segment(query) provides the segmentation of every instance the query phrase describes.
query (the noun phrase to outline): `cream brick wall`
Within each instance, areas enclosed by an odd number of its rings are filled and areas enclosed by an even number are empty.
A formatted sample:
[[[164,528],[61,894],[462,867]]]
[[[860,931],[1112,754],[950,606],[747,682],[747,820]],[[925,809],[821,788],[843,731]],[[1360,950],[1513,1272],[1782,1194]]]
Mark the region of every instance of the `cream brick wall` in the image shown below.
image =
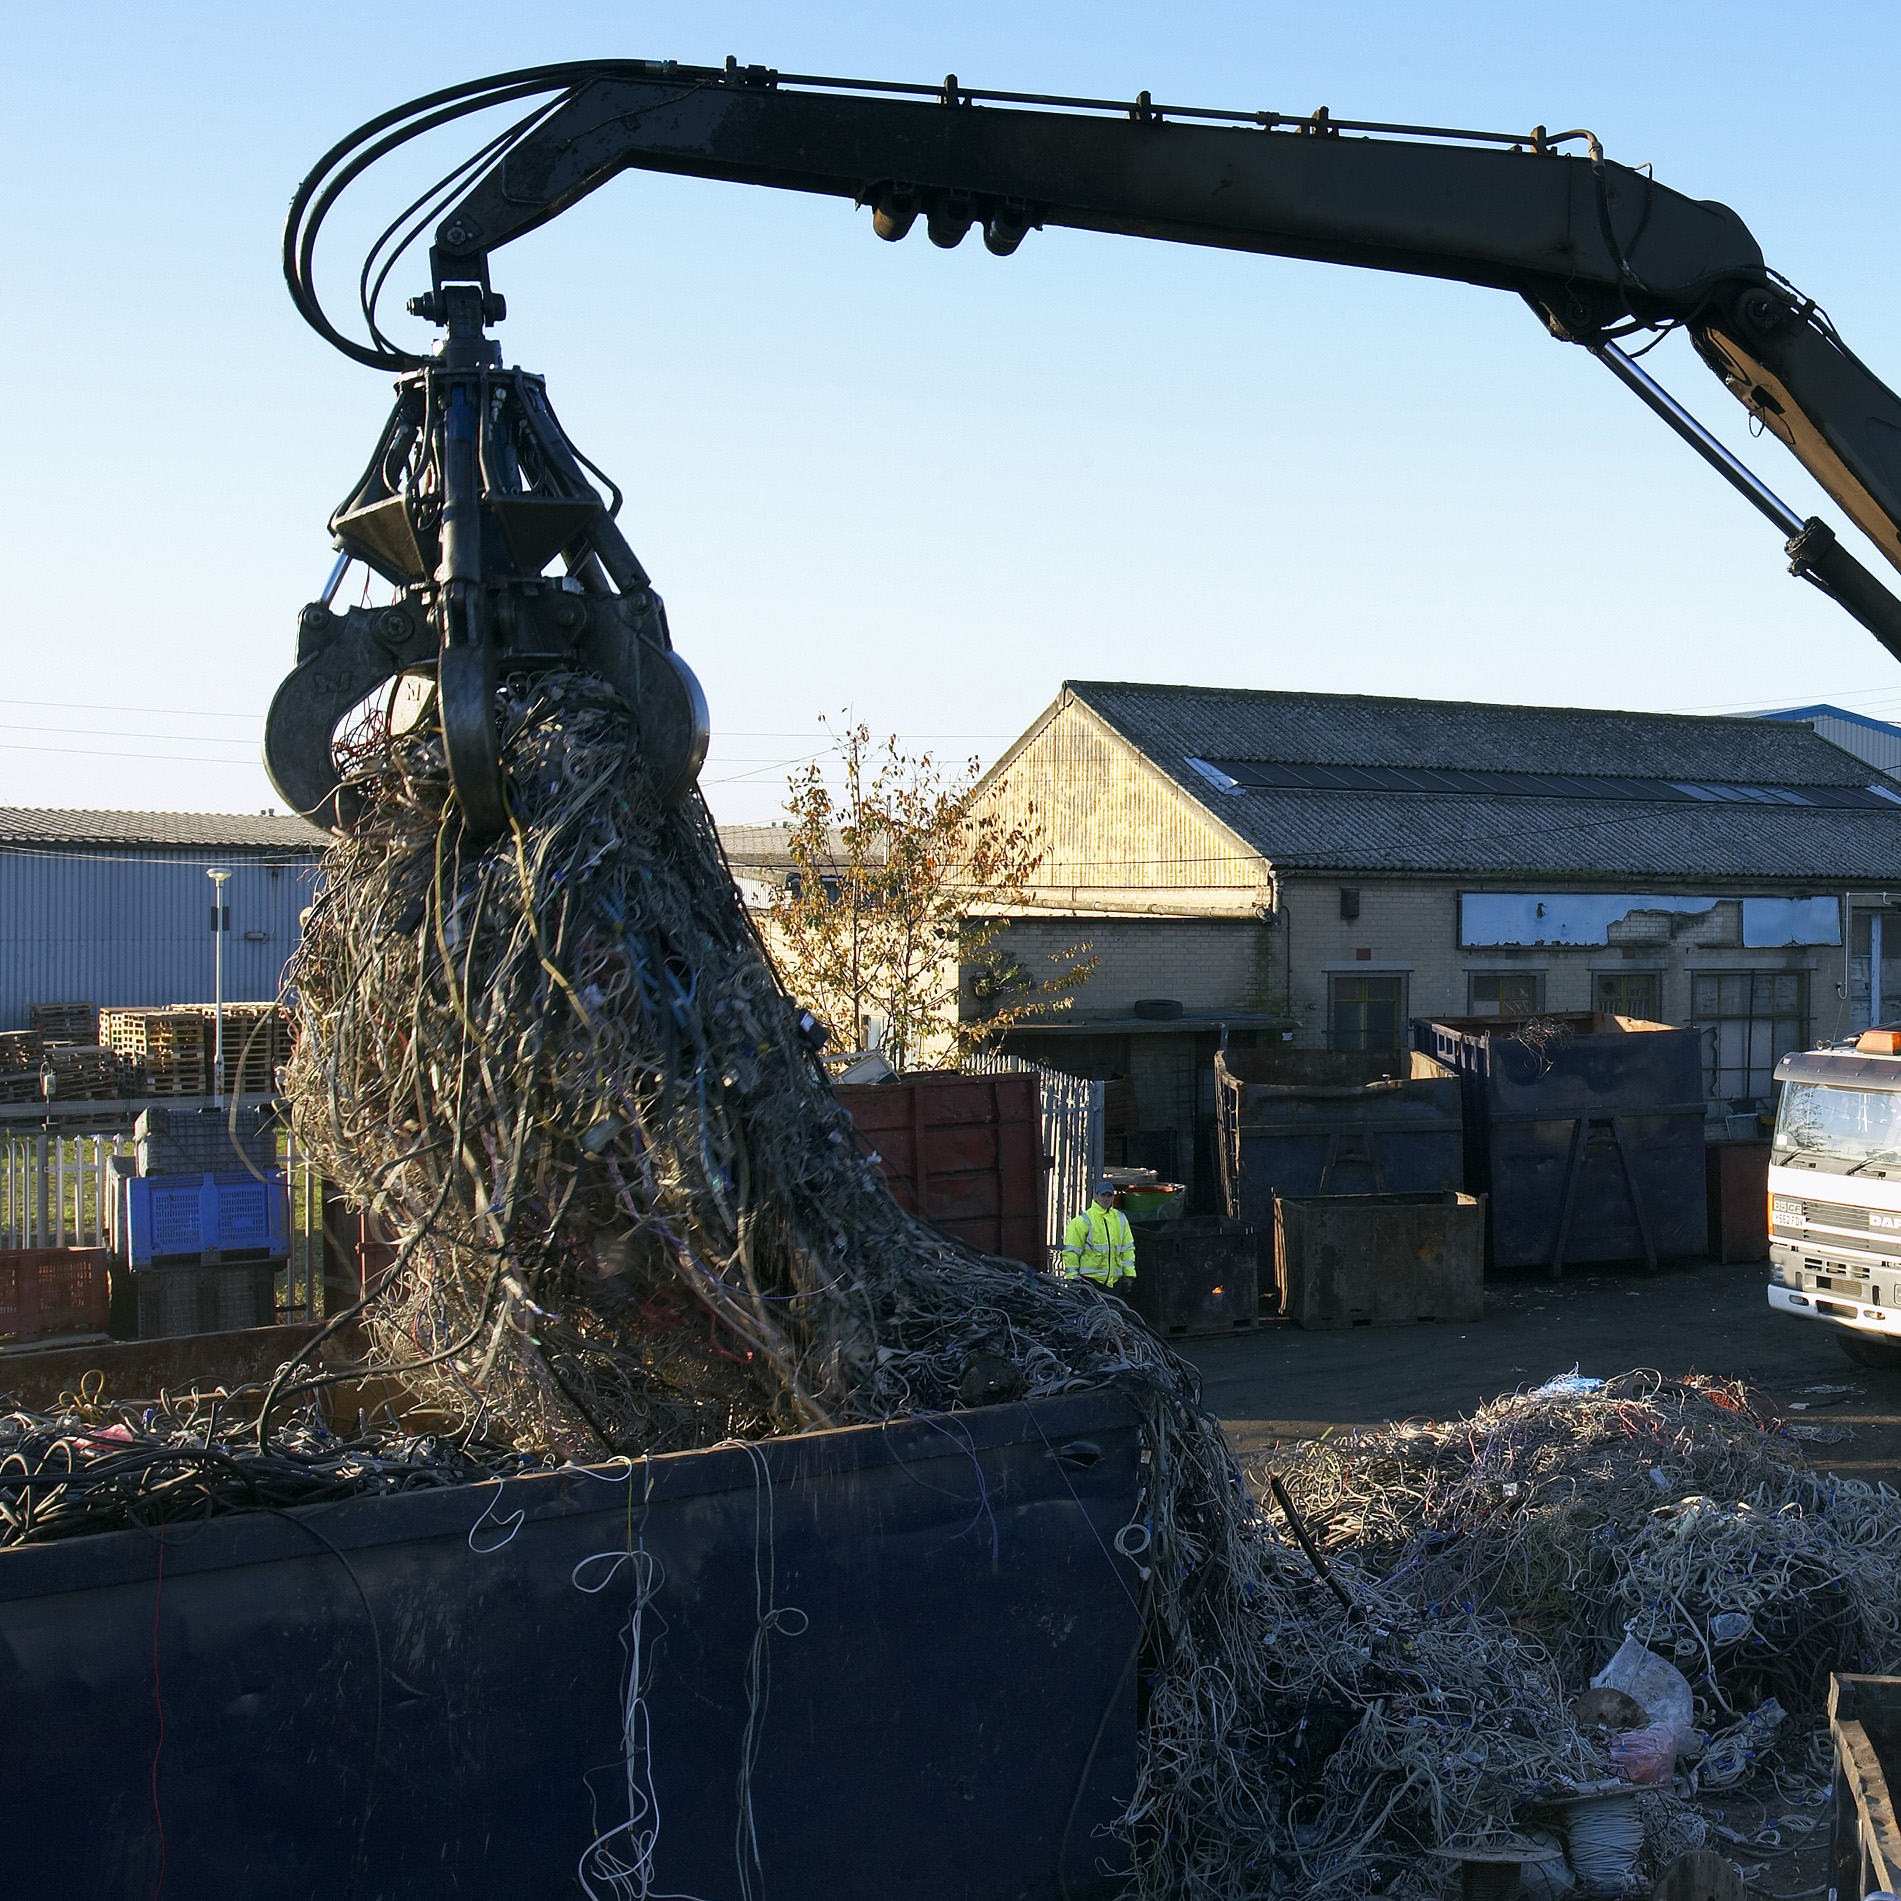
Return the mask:
[[[1173,998],[1191,1012],[1230,1010],[1251,1014],[1274,1012],[1282,1008],[1283,982],[1277,957],[1278,930],[1255,919],[1127,919],[1077,916],[1012,920],[1000,933],[994,945],[1018,960],[1031,975],[1042,976],[1055,969],[1049,958],[1070,946],[1086,941],[1099,960],[1097,971],[1072,995],[1074,1012],[1093,1016],[1126,1014],[1139,998]]]
[[[1248,848],[1210,813],[1136,753],[1086,706],[1064,695],[1045,720],[993,769],[978,792],[974,809],[1037,840],[1042,859],[1032,883],[1037,901],[1055,908],[1088,895],[1108,898],[1103,910],[1142,908],[1129,900],[1151,893],[1236,916],[1271,902],[1271,877],[1262,855]]]
[[[1298,1045],[1324,1048],[1328,1038],[1328,976],[1404,967],[1408,1016],[1464,1015],[1468,1007],[1469,972],[1534,972],[1542,978],[1542,1007],[1553,1012],[1591,1009],[1598,971],[1654,972],[1659,978],[1659,1013],[1664,1022],[1690,1021],[1692,970],[1805,970],[1809,977],[1810,1038],[1846,1034],[1847,1010],[1838,997],[1844,962],[1838,947],[1745,950],[1740,943],[1740,902],[1723,901],[1708,914],[1685,916],[1650,914],[1611,925],[1607,946],[1571,948],[1462,949],[1459,944],[1459,892],[1477,886],[1473,879],[1387,881],[1289,876],[1284,880],[1282,911],[1274,928],[1281,984],[1289,996]],[[1606,879],[1540,882],[1538,889],[1605,890]],[[1341,887],[1359,890],[1361,913],[1356,921],[1340,917]],[[1696,880],[1681,880],[1668,888],[1675,892],[1708,890]],[[1328,964],[1349,967],[1330,974]]]

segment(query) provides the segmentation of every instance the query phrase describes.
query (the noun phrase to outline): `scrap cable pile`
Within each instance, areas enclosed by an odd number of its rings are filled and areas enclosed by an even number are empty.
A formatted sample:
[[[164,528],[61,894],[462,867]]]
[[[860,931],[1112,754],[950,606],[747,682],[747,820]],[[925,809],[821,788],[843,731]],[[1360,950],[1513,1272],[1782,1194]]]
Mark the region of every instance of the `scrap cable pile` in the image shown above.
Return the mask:
[[[302,1030],[288,1078],[300,1139],[324,1172],[392,1225],[401,1252],[365,1311],[380,1359],[432,1404],[480,1419],[518,1444],[577,1458],[664,1451],[952,1405],[974,1355],[1002,1352],[1033,1391],[1061,1390],[1126,1359],[1126,1329],[1011,1265],[957,1247],[898,1208],[863,1153],[747,919],[703,803],[665,808],[631,744],[631,720],[604,682],[558,673],[504,697],[503,754],[515,806],[511,832],[484,850],[465,844],[435,731],[398,738],[356,781],[369,810],[326,861],[325,886],[291,970]]]
[[[1579,1684],[1629,1635],[1676,1663],[1698,1692],[1701,1727],[1720,1732],[1772,1695],[1792,1714],[1820,1711],[1830,1671],[1870,1668],[1901,1653],[1901,1499],[1885,1488],[1808,1468],[1792,1444],[1754,1414],[1739,1382],[1630,1373],[1586,1391],[1509,1394],[1454,1422],[1413,1422],[1304,1446],[1273,1461],[1299,1508],[1324,1530],[1327,1551],[1347,1551],[1428,1617],[1499,1614],[1544,1645],[1567,1680]]]
[[[1628,1638],[1678,1667],[1695,1702],[1688,1790],[1705,1799],[1750,1786],[1797,1831],[1810,1830],[1826,1798],[1826,1696],[1830,1671],[1891,1671],[1901,1662],[1901,1501],[1891,1489],[1809,1468],[1735,1381],[1631,1373],[1604,1382],[1558,1380],[1546,1389],[1500,1397],[1462,1420],[1409,1422],[1288,1447],[1250,1461],[1256,1481],[1278,1478],[1324,1557],[1385,1606],[1382,1615],[1413,1632],[1513,1633],[1537,1673],[1575,1696]],[[1389,1710],[1365,1706],[1349,1745],[1325,1766],[1323,1781],[1334,1791],[1353,1775],[1392,1786],[1403,1772]],[[1489,1658],[1440,1654],[1438,1684],[1483,1705],[1471,1751],[1491,1770],[1500,1756]],[[1653,1871],[1674,1847],[1698,1845],[1706,1818],[1661,1789],[1640,1798]]]
[[[103,1532],[189,1523],[242,1510],[282,1510],[363,1495],[412,1491],[519,1474],[542,1460],[496,1444],[388,1425],[361,1425],[355,1432],[332,1432],[308,1405],[280,1422],[260,1449],[254,1412],[262,1385],[206,1394],[162,1395],[150,1402],[116,1403],[104,1400],[94,1373],[81,1393],[64,1395],[57,1412],[17,1408],[0,1414],[0,1549]]]

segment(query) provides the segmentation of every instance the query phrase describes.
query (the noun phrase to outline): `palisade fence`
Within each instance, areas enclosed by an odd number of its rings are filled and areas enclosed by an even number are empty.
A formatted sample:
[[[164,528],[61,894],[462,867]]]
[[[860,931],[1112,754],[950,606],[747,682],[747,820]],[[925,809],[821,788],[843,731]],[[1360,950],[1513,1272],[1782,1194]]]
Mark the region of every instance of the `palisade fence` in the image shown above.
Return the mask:
[[[74,1131],[68,1128],[13,1130],[0,1137],[0,1250],[107,1246],[108,1209],[113,1158],[132,1159],[135,1144],[130,1130]],[[276,1166],[287,1171],[290,1205],[289,1257],[279,1268],[276,1303],[280,1320],[299,1321],[321,1318],[323,1275],[323,1196],[320,1176],[287,1139],[280,1137]]]
[[[970,1073],[993,1074],[1027,1073],[1037,1077],[1041,1108],[1043,1151],[1051,1163],[1046,1176],[1048,1199],[1046,1242],[1052,1252],[1060,1248],[1065,1222],[1086,1207],[1102,1168],[1106,1085],[1000,1053],[967,1056],[961,1066]]]
[[[106,1244],[109,1158],[133,1154],[132,1136],[125,1132],[72,1134],[62,1131],[38,1130],[6,1134],[0,1156],[0,1246],[7,1250],[102,1246]]]

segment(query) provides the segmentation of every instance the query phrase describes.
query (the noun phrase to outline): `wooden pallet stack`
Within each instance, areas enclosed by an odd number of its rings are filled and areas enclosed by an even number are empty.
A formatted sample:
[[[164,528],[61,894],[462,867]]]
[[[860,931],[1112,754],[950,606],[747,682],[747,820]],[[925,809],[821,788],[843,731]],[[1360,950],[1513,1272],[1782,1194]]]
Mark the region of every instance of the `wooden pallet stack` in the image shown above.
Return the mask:
[[[99,1043],[117,1054],[131,1073],[122,1073],[122,1086],[126,1095],[195,1096],[210,1093],[205,1018],[194,1009],[159,1010],[107,1007],[99,1012]]]
[[[290,1020],[287,1012],[277,1003],[228,1002],[223,1005],[224,1087],[225,1094],[275,1094],[276,1071],[290,1059]],[[204,1023],[206,1074],[212,1073],[216,1040],[216,1010],[212,1004],[176,1004],[173,1010],[198,1012]]]
[[[89,1001],[34,1003],[30,1008],[32,1026],[48,1044],[99,1045],[98,1007]]]
[[[37,1030],[0,1033],[0,1102],[12,1103],[38,1101],[41,1097],[41,1071],[44,1058],[44,1040]]]
[[[33,1033],[43,1040],[42,1071],[51,1070],[51,1097],[56,1100],[103,1100],[141,1093],[136,1066],[100,1042],[98,1007],[88,1000],[32,1004]],[[37,1097],[44,1089],[38,1078],[30,1094]]]
[[[54,1100],[107,1100],[138,1093],[136,1089],[127,1086],[128,1065],[115,1051],[97,1044],[47,1044],[44,1063],[52,1072]],[[136,1082],[136,1068],[130,1073]]]

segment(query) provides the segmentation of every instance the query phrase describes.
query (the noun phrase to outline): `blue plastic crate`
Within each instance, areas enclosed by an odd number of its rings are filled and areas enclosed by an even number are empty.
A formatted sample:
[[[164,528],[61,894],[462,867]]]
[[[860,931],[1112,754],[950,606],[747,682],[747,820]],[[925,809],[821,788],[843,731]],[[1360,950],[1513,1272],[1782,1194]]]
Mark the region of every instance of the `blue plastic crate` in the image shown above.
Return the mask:
[[[289,1254],[289,1197],[285,1173],[273,1170],[261,1180],[247,1172],[135,1177],[123,1180],[126,1217],[121,1255],[134,1266],[217,1251],[221,1253],[260,1252],[279,1257]]]

